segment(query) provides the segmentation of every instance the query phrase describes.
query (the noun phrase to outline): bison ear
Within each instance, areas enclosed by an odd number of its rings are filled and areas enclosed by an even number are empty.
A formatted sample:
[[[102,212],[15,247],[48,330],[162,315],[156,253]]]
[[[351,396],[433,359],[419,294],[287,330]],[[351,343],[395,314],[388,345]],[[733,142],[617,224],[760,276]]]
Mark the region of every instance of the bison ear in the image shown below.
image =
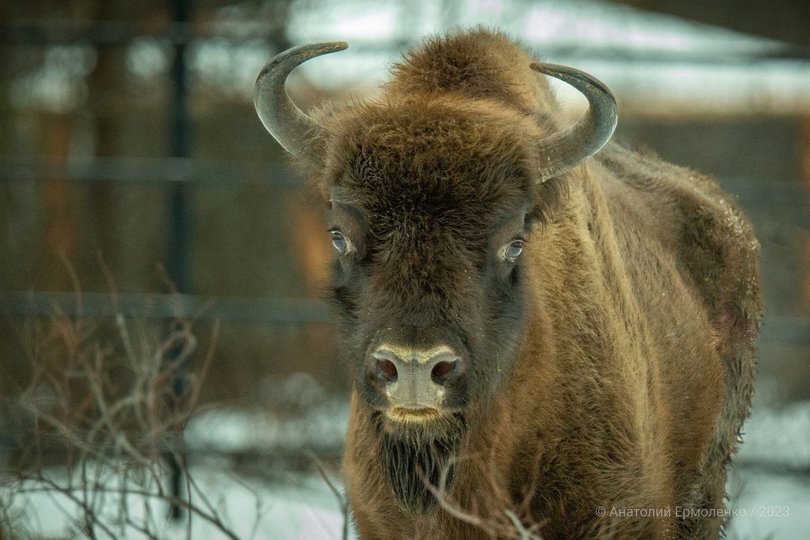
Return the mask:
[[[539,141],[537,150],[541,160],[540,181],[545,181],[563,174],[598,152],[610,139],[616,127],[618,119],[617,105],[613,95],[606,85],[594,77],[582,71],[566,66],[543,63],[531,63],[531,69],[566,82],[581,92],[589,101],[589,108],[585,116],[572,126]]]
[[[275,56],[259,73],[254,88],[254,105],[260,119],[267,130],[287,152],[307,163],[317,165],[321,162],[322,152],[320,148],[322,129],[314,120],[304,113],[290,100],[285,87],[286,78],[293,69],[305,61],[318,56],[346,49],[348,45],[344,42],[328,42],[294,47]]]

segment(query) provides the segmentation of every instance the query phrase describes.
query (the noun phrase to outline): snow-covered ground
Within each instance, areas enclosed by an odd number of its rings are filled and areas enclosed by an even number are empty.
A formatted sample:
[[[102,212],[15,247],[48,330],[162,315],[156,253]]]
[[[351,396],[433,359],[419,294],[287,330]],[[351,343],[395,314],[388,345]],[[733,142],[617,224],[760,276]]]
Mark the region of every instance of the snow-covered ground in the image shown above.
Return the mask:
[[[272,485],[207,466],[190,468],[197,490],[190,501],[209,517],[193,514],[175,522],[167,519],[168,507],[165,501],[155,498],[146,498],[131,493],[124,498],[115,491],[121,484],[112,481],[105,484],[106,493],[96,513],[102,524],[94,524],[95,537],[109,540],[128,539],[145,539],[150,536],[137,528],[148,530],[156,537],[168,540],[180,539],[209,540],[231,538],[245,539],[288,540],[341,539],[344,520],[338,500],[321,478],[301,477],[297,482],[286,485]],[[50,490],[16,495],[11,509],[13,529],[22,538],[72,538],[71,532],[83,527],[84,519],[80,506],[63,494]],[[64,469],[45,472],[52,479],[64,485],[65,477]],[[26,482],[22,489],[36,489],[39,483]],[[126,504],[126,512],[122,513],[120,504]]]
[[[4,483],[0,472],[0,522],[7,521],[1,513],[5,506],[14,532],[22,538],[73,538],[71,531],[81,530],[87,525],[82,505],[90,506],[99,520],[94,525],[94,536],[107,539],[138,539],[145,538],[210,540],[224,538],[282,540],[342,539],[344,523],[341,480],[326,472],[338,494],[322,476],[284,470],[284,460],[276,460],[264,474],[255,472],[265,463],[251,464],[253,473],[246,473],[233,463],[232,455],[271,456],[278,452],[288,456],[297,454],[308,460],[307,453],[339,448],[344,437],[348,415],[345,400],[323,402],[297,417],[288,411],[283,417],[269,412],[247,411],[227,408],[210,410],[193,419],[187,427],[185,440],[190,466],[184,489],[189,501],[200,512],[183,512],[184,518],[174,522],[168,519],[168,502],[158,494],[167,489],[167,473],[155,478],[140,469],[104,466],[89,461],[87,474],[91,487],[85,490],[79,469],[70,478],[63,467],[46,468],[40,478],[18,483]],[[294,407],[310,400],[303,392],[290,401]],[[72,498],[65,493],[70,485]]]
[[[745,427],[744,442],[735,461],[737,465],[730,476],[728,488],[735,509],[730,530],[729,538],[742,540],[771,538],[802,539],[810,537],[810,401],[790,404],[780,410],[761,408],[755,410]]]
[[[189,523],[173,524],[167,521],[165,503],[128,494],[126,501],[115,495],[121,476],[101,477],[109,492],[101,506],[110,523],[115,524],[123,502],[127,507],[127,514],[133,522],[151,523],[152,530],[160,530],[159,537],[170,540],[189,537],[198,540],[228,538],[225,528],[238,538],[273,539],[340,539],[344,528],[340,500],[322,477],[291,474],[281,483],[235,473],[220,457],[220,462],[210,459],[192,462],[193,502],[205,511],[222,519],[220,527],[196,515]],[[729,480],[733,516],[728,538],[746,540],[770,538],[804,539],[810,530],[810,402],[793,404],[779,411],[763,410],[756,412],[747,424],[745,441]],[[225,451],[261,450],[271,454],[276,447],[289,451],[323,448],[342,440],[348,415],[345,401],[324,401],[305,416],[284,421],[269,413],[250,413],[231,410],[210,411],[200,416],[189,426],[187,441],[190,448],[215,448]],[[63,537],[81,516],[80,508],[65,497],[43,492],[15,493],[12,510],[28,531],[46,537]],[[134,528],[119,524],[111,528],[114,538],[146,538]],[[64,471],[52,470],[49,476],[62,484],[66,479]],[[0,489],[0,498],[12,495]],[[331,478],[339,488],[339,479]]]
[[[732,495],[731,512],[732,516],[728,537],[733,540],[792,539],[801,540],[810,536],[810,478],[806,470],[803,476],[790,476],[743,468],[738,468],[731,473],[728,490]]]

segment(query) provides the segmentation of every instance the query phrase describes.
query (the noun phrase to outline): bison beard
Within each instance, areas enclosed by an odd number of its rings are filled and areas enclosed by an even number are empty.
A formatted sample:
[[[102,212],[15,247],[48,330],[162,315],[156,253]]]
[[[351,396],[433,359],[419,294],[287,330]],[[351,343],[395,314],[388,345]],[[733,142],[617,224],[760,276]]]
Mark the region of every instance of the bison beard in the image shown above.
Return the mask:
[[[388,482],[400,503],[411,512],[420,513],[432,510],[436,505],[437,500],[427,486],[432,486],[442,491],[449,488],[452,483],[455,461],[467,427],[463,415],[452,415],[435,422],[437,426],[410,426],[387,429],[380,424],[382,444],[381,460]]]

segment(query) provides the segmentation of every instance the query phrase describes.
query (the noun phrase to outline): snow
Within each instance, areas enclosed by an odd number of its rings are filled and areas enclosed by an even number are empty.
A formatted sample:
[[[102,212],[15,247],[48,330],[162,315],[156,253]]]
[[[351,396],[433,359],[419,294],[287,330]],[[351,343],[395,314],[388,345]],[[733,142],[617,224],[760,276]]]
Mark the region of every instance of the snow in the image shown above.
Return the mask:
[[[199,413],[189,422],[184,433],[184,444],[188,451],[190,483],[184,491],[191,494],[190,501],[210,516],[221,518],[223,526],[239,539],[341,539],[344,521],[340,500],[321,476],[286,470],[285,457],[296,456],[307,462],[309,454],[340,453],[348,422],[348,402],[344,399],[330,397],[310,374],[295,373],[283,378],[268,377],[257,385],[265,390],[264,409],[212,408]],[[167,503],[156,495],[166,488],[168,474],[164,470],[157,478],[129,465],[104,465],[91,461],[87,467],[92,489],[84,491],[79,469],[70,478],[64,468],[53,467],[43,470],[43,478],[63,489],[58,493],[39,478],[18,483],[0,477],[0,510],[11,505],[10,514],[18,516],[15,523],[22,537],[70,537],[70,531],[82,526],[82,507],[64,491],[88,503],[112,531],[97,530],[98,538],[147,538],[133,526],[122,523],[128,517],[132,523],[145,525],[160,538],[170,540],[188,538],[205,540],[227,538],[221,527],[198,515],[193,515],[190,526],[187,520],[176,524],[167,519]],[[251,456],[277,456],[265,474],[239,473],[230,457],[233,453]],[[340,479],[329,478],[340,489]],[[265,464],[249,464],[255,469]]]
[[[621,111],[645,115],[666,116],[678,115],[791,114],[810,111],[810,60],[777,58],[786,45],[776,41],[603,2],[587,1],[461,0],[446,5],[428,0],[409,2],[406,9],[390,1],[349,0],[341,3],[305,4],[292,12],[289,33],[294,43],[347,40],[350,50],[302,65],[297,71],[325,90],[374,89],[387,78],[387,67],[426,36],[479,25],[500,29],[525,43],[544,59],[583,68],[607,83],[619,100]],[[556,81],[553,85],[563,101],[584,108],[573,89]]]
[[[735,459],[735,466],[730,473],[727,490],[731,497],[735,511],[729,530],[729,538],[743,540],[769,538],[799,539],[806,538],[810,527],[810,402],[795,402],[780,408],[756,408],[744,428],[744,441]]]
[[[289,472],[284,482],[273,482],[234,472],[228,465],[226,458],[194,460],[194,449],[232,451],[250,449],[262,450],[271,456],[277,450],[296,451],[342,444],[349,412],[345,402],[320,399],[305,415],[283,417],[276,414],[225,409],[203,412],[189,427],[186,441],[192,457],[191,475],[194,480],[192,500],[201,507],[212,509],[222,517],[223,524],[239,538],[272,539],[340,539],[344,521],[339,500],[322,477]],[[732,517],[728,538],[744,540],[765,538],[802,539],[810,528],[810,401],[775,409],[758,409],[747,423],[745,441],[730,474],[728,487]],[[29,531],[47,537],[65,536],[72,520],[80,517],[79,508],[64,497],[52,493],[18,491],[13,497],[13,512],[20,512]],[[129,495],[125,502],[134,521],[149,517],[160,532],[160,537],[170,540],[188,537],[187,523],[174,524],[167,521],[165,503]],[[115,490],[121,486],[121,476],[114,471],[101,473],[102,483],[110,492],[100,500],[99,507],[112,521],[122,502]],[[224,534],[209,522],[196,518],[191,521],[190,538],[201,540],[227,538]],[[117,538],[143,538],[133,528],[115,530]],[[64,470],[52,469],[46,473],[64,486],[67,479]],[[140,478],[133,484],[155,492],[155,484]],[[0,499],[13,495],[0,489]],[[302,401],[316,398],[321,393],[315,393]],[[32,489],[36,484],[29,482],[23,486]],[[294,384],[286,388],[291,392],[298,386]],[[330,478],[339,487],[339,478]]]
[[[768,538],[787,539],[805,539],[810,531],[810,481],[807,468],[802,478],[744,469],[735,469],[731,474],[728,488],[733,500],[731,522],[728,531],[728,538],[739,540],[756,540]]]
[[[292,74],[288,84],[293,89],[303,78],[329,92],[351,89],[364,96],[387,79],[389,66],[427,36],[479,25],[496,28],[522,41],[542,58],[583,68],[607,83],[618,97],[622,111],[648,115],[765,114],[792,114],[810,111],[810,59],[778,57],[787,46],[775,41],[604,2],[592,1],[563,2],[558,0],[455,0],[447,3],[430,0],[347,0],[340,2],[293,2],[287,34],[293,44],[340,40],[349,41],[349,50],[305,63]],[[205,89],[215,89],[227,97],[250,101],[256,75],[277,51],[270,51],[265,37],[276,21],[243,5],[220,8],[211,26],[219,33],[190,42],[187,59],[193,82]],[[83,106],[88,98],[85,79],[97,60],[92,47],[86,45],[52,46],[46,50],[46,61],[28,73],[18,76],[10,85],[10,100],[14,107],[39,107],[63,113]],[[135,88],[166,75],[172,52],[169,39],[142,35],[126,47],[125,63]],[[576,100],[574,91],[562,83],[557,87],[564,101]]]
[[[206,540],[228,538],[230,534],[240,539],[273,540],[341,540],[344,519],[337,499],[321,478],[303,478],[291,485],[271,485],[249,478],[242,478],[207,465],[200,467],[192,466],[190,470],[197,487],[191,500],[198,506],[221,519],[222,527],[197,515],[174,522],[167,519],[167,505],[162,501],[130,494],[125,497],[115,490],[121,487],[120,477],[111,476],[103,486],[109,491],[96,500],[96,511],[109,530],[96,527],[97,537],[111,540],[147,538],[135,526],[123,524],[121,508],[126,505],[126,516],[135,524],[146,526],[159,537],[168,540],[188,538]],[[14,498],[10,513],[18,515],[16,522],[25,537],[70,538],[70,533],[82,520],[81,508],[65,495],[37,490],[38,483],[31,481],[24,483]],[[46,476],[64,485],[67,479],[64,470],[46,470]],[[154,484],[149,491],[156,493]]]
[[[780,408],[768,409],[764,408],[756,409],[744,428],[744,442],[736,459],[741,462],[770,462],[788,469],[806,468],[810,475],[810,402],[796,402]]]
[[[337,442],[343,440],[348,422],[348,408],[344,402],[329,401],[291,420],[269,411],[247,411],[235,409],[215,409],[196,418],[188,424],[185,440],[191,448],[205,448],[210,451],[223,452],[251,449],[283,448],[289,451],[335,446]]]
[[[412,0],[406,5],[393,1],[347,0],[339,3],[302,3],[294,6],[288,32],[291,39],[300,43],[331,40],[369,40],[415,41],[427,35],[445,32],[454,28],[481,25],[505,30],[533,46],[611,49],[677,53],[682,55],[710,53],[714,55],[775,51],[781,46],[773,40],[749,36],[728,30],[695,23],[669,16],[646,12],[606,2],[593,1],[563,2],[556,0],[456,0],[451,4],[442,4],[433,0]]]

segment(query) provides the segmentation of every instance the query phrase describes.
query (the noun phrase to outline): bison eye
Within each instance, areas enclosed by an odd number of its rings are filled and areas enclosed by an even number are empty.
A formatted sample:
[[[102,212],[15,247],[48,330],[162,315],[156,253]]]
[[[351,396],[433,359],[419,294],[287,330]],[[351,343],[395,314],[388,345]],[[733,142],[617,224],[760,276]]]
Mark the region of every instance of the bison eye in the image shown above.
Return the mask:
[[[516,239],[504,247],[502,251],[502,258],[506,261],[510,263],[514,263],[518,257],[522,254],[524,245],[524,240]]]
[[[348,253],[350,249],[350,243],[348,239],[343,234],[343,233],[336,229],[331,229],[329,232],[331,236],[332,245],[340,254],[344,255]]]

